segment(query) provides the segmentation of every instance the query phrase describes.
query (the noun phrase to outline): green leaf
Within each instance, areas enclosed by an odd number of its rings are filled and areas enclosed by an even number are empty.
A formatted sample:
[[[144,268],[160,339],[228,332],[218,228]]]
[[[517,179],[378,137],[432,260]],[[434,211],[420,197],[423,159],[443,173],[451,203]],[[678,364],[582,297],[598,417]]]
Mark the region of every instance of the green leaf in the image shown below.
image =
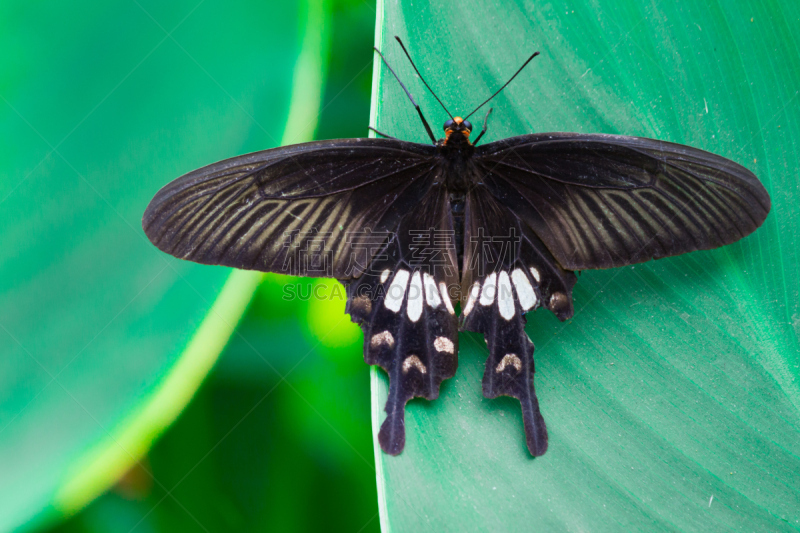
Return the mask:
[[[185,406],[217,358],[262,276],[196,265],[169,258],[150,245],[139,226],[143,210],[157,189],[184,172],[232,155],[312,138],[320,105],[327,51],[326,12],[321,2],[232,5],[215,0],[160,3],[140,0],[126,3],[5,2],[0,9],[0,44],[4,52],[0,80],[3,175],[0,192],[3,244],[0,262],[0,343],[3,355],[0,374],[0,530],[13,529],[36,515],[38,523],[78,509],[110,485],[142,455]]]
[[[529,315],[528,332],[536,345],[537,391],[550,433],[550,447],[545,456],[533,460],[526,451],[519,404],[512,399],[485,400],[480,391],[486,348],[480,336],[462,333],[458,375],[444,384],[438,401],[410,401],[406,414],[407,445],[400,457],[385,456],[375,443],[382,531],[539,531],[717,530],[778,531],[800,529],[800,345],[800,294],[797,283],[800,254],[798,183],[800,124],[799,4],[788,1],[707,2],[698,0],[663,3],[605,0],[569,3],[479,2],[456,9],[452,3],[386,2],[379,6],[377,43],[417,99],[435,129],[447,117],[415,76],[392,36],[400,35],[429,83],[454,114],[466,114],[500,86],[536,48],[543,53],[494,102],[487,141],[538,131],[598,132],[646,136],[695,146],[732,159],[755,171],[771,193],[774,207],[763,228],[732,246],[620,269],[582,272],[575,290],[575,317],[563,325],[545,310]],[[426,143],[423,127],[397,83],[376,61],[372,124],[393,136]],[[373,424],[377,433],[388,386],[383,372],[373,371]]]

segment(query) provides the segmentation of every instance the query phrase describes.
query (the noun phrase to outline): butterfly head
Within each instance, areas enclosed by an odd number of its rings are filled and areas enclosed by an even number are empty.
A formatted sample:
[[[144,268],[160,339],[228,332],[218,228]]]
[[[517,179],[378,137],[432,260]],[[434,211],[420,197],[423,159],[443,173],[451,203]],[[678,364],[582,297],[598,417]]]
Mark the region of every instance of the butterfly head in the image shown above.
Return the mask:
[[[465,142],[469,145],[469,138],[472,128],[472,123],[457,116],[452,119],[446,121],[444,125],[445,136],[444,143],[445,145],[449,140],[455,143],[460,142]]]

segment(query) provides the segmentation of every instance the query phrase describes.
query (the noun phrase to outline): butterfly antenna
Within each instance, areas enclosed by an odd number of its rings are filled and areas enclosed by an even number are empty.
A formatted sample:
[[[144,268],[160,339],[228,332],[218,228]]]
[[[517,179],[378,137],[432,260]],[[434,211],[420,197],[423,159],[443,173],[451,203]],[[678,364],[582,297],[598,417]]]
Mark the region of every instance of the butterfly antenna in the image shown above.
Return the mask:
[[[375,51],[379,54],[383,62],[394,76],[405,92],[418,113],[425,128],[430,138],[435,145],[437,141],[432,131],[419,106],[416,102],[413,97],[392,68],[388,63],[383,55],[377,47],[373,47]]]
[[[426,87],[443,108],[448,115],[451,119],[455,118],[453,116],[447,109],[439,98],[434,92],[424,79],[419,71],[415,65],[401,39],[397,36],[395,36],[396,41],[397,40],[406,56],[417,74],[423,82]]]
[[[541,53],[537,51],[532,54],[518,70],[505,84],[464,118],[464,120],[468,119],[469,117],[490,101],[498,94],[507,86],[511,83],[516,76],[524,69],[533,58],[534,58]]]

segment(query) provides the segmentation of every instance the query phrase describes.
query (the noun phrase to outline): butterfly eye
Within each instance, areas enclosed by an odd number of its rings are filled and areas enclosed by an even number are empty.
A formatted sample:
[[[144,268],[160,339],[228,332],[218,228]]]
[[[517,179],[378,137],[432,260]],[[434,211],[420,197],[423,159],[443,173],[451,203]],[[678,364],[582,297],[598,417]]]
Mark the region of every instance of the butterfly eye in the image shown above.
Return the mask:
[[[449,129],[451,129],[455,126],[455,122],[451,119],[450,119],[446,121],[443,128],[445,131]]]
[[[472,131],[472,126],[470,122],[465,120],[462,123],[462,128],[463,128],[469,131]]]

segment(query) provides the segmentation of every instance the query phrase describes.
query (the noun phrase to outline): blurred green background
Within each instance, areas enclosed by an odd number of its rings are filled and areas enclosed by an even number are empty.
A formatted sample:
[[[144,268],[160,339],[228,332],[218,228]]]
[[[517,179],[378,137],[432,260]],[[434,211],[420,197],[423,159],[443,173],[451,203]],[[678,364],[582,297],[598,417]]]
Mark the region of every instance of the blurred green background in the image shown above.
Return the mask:
[[[369,117],[375,13],[374,1],[223,2],[218,0],[175,1],[128,0],[117,2],[4,2],[0,7],[0,155],[0,215],[3,245],[0,255],[0,530],[45,528],[54,531],[377,531],[379,527],[370,421],[369,368],[362,362],[360,332],[343,313],[344,301],[283,300],[284,284],[310,287],[320,282],[240,273],[177,261],[155,250],[143,236],[139,219],[148,201],[161,186],[187,171],[234,155],[310,139],[366,136]],[[238,321],[236,331],[216,364],[218,354]]]

